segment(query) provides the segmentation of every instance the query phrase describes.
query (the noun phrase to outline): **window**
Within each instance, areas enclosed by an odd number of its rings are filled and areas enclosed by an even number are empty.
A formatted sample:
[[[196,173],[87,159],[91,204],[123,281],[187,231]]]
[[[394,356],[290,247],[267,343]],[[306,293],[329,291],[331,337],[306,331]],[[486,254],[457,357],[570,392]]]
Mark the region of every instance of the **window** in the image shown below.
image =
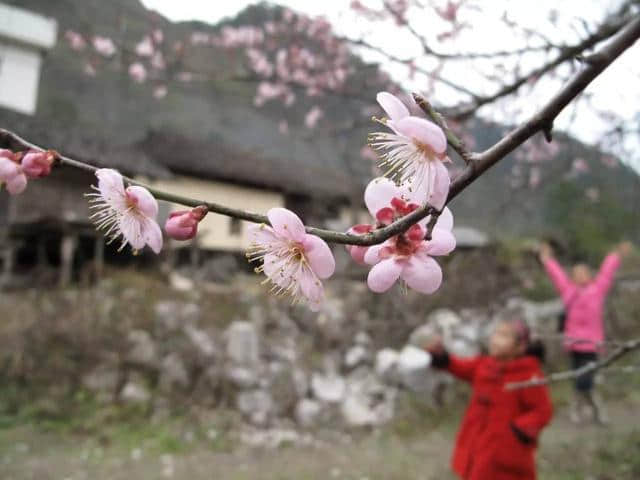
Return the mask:
[[[230,235],[237,236],[241,234],[242,230],[242,222],[240,219],[236,218],[230,218],[229,225],[229,231]]]

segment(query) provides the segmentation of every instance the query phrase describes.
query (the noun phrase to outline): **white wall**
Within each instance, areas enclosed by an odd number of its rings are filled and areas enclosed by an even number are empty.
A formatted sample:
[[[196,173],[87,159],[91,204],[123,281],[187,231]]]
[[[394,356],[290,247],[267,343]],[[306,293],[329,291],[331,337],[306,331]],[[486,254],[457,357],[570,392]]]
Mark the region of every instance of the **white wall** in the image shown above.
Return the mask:
[[[38,94],[38,86],[42,59],[38,50],[6,43],[0,39],[0,106],[8,108],[22,113],[29,114],[35,113]]]
[[[55,45],[57,33],[57,22],[53,19],[45,17],[27,10],[0,3],[0,36],[38,49],[50,49]]]
[[[263,214],[273,207],[284,206],[284,196],[280,193],[245,187],[219,182],[199,180],[187,177],[178,177],[171,180],[152,183],[153,187],[179,195],[211,202],[219,203],[228,206]],[[239,231],[232,233],[232,224],[233,220],[225,216],[209,213],[200,224],[197,239],[199,245],[205,249],[231,251],[241,251],[246,249],[249,244],[246,230],[249,223],[243,221],[238,224]],[[170,211],[189,209],[178,205],[170,204]],[[187,246],[189,242],[176,242],[176,246]],[[158,218],[163,224],[166,218]]]

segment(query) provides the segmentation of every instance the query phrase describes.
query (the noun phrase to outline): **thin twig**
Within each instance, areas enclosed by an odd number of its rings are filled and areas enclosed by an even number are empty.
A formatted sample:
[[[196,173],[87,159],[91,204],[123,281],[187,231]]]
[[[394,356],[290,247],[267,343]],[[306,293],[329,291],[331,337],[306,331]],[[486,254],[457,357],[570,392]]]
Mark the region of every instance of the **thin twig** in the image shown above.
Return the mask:
[[[586,88],[591,82],[640,37],[640,16],[636,16],[605,46],[597,53],[602,54],[598,63],[587,64],[558,92],[535,114],[527,121],[510,132],[490,148],[475,156],[475,160],[469,164],[451,185],[447,202],[450,201],[487,170],[530,138],[536,133],[548,127],[562,110]]]
[[[449,145],[459,154],[466,164],[469,164],[472,160],[472,153],[467,148],[463,141],[449,128],[443,116],[423,97],[417,93],[413,93],[413,97],[416,103],[444,132]]]
[[[600,42],[611,37],[624,27],[627,22],[633,23],[634,18],[625,18],[615,22],[607,23],[603,25],[595,32],[584,40],[575,45],[566,47],[562,49],[555,59],[530,72],[526,75],[520,77],[510,84],[504,86],[493,94],[484,96],[475,96],[472,102],[465,106],[458,108],[452,108],[448,115],[453,118],[459,119],[463,119],[468,117],[477,111],[480,107],[493,102],[500,98],[514,93],[523,85],[533,78],[537,78],[556,68],[558,66],[571,59],[579,58],[582,53],[593,47]],[[599,63],[602,59],[597,58],[597,55],[590,55],[590,63]]]
[[[533,378],[529,380],[520,382],[515,382],[507,384],[505,388],[508,390],[513,390],[544,385],[555,382],[574,379],[588,373],[595,372],[608,366],[622,358],[629,353],[640,349],[640,338],[635,340],[627,341],[609,355],[599,361],[591,362],[584,366],[577,369],[554,373],[543,378]]]

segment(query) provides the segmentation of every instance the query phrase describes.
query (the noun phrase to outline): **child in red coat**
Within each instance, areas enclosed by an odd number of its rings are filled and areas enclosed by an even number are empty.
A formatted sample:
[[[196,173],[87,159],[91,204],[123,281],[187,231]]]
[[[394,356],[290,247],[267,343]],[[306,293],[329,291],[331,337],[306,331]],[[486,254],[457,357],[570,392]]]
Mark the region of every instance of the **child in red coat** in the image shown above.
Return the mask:
[[[543,376],[538,358],[530,354],[529,329],[522,320],[514,320],[499,324],[491,335],[489,345],[489,355],[466,358],[460,358],[447,353],[440,338],[433,339],[426,347],[432,357],[432,366],[446,370],[455,376],[472,384],[472,396],[457,437],[452,463],[453,470],[465,480],[536,480],[535,453],[539,433],[552,417],[552,407],[546,385],[511,390],[504,387],[508,384]]]

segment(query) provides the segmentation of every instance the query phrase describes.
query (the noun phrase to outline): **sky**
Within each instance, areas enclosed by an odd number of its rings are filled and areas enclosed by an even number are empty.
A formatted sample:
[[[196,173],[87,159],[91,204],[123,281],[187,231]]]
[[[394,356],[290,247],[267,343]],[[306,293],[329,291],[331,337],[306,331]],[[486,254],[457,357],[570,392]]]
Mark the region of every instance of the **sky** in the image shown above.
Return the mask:
[[[463,21],[473,22],[473,26],[455,40],[455,49],[462,51],[492,51],[514,48],[523,37],[516,37],[497,20],[506,10],[512,19],[562,43],[573,43],[582,38],[579,31],[583,20],[594,22],[600,19],[606,12],[615,10],[619,0],[538,0],[534,1],[485,0],[481,2],[483,15],[468,10],[468,18],[461,17]],[[331,22],[337,34],[353,38],[365,37],[367,41],[401,57],[406,57],[419,52],[420,46],[407,32],[391,23],[370,23],[349,9],[350,0],[277,0],[272,2],[315,16],[324,16]],[[640,46],[635,45],[587,88],[594,108],[614,111],[623,118],[630,119],[637,113],[640,102]],[[215,23],[227,17],[232,17],[247,6],[257,2],[253,0],[236,0],[232,2],[196,0],[141,0],[145,6],[157,11],[173,21],[192,20]],[[568,132],[587,143],[595,142],[610,126],[594,113],[594,109],[584,104],[574,109],[568,108],[557,119],[555,127]],[[542,82],[516,103],[510,100],[502,102],[498,108],[484,109],[481,113],[496,121],[506,118],[523,121],[536,111],[560,85]],[[490,93],[497,88],[480,73],[462,62],[445,64],[444,73],[476,91]],[[391,64],[375,53],[358,51],[366,60],[381,62],[397,82],[409,91],[422,91],[424,79],[411,80],[405,67]],[[446,25],[433,15],[431,10],[422,15],[418,12],[410,19],[415,26],[427,25],[435,34]],[[451,104],[459,100],[459,94],[445,87],[438,90],[436,104]],[[570,21],[572,29],[560,29],[549,20],[550,9],[557,9],[560,18]],[[640,172],[640,152],[637,156],[626,160]],[[639,152],[640,143],[632,139],[632,149]],[[370,0],[367,4],[375,4],[377,0]]]

